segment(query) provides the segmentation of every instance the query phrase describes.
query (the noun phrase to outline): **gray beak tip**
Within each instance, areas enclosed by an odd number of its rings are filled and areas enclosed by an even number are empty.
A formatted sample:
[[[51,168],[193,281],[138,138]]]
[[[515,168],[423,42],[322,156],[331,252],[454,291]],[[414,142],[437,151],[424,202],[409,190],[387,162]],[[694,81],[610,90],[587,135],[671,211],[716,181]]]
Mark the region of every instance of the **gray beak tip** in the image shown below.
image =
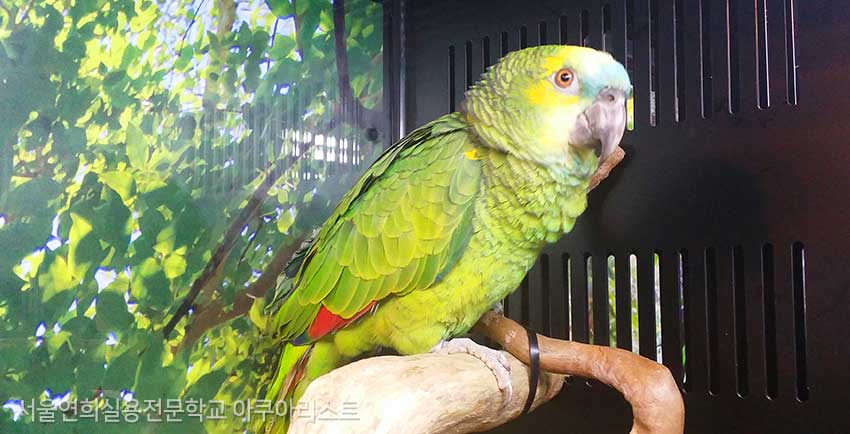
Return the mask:
[[[625,104],[626,93],[620,89],[605,88],[598,96],[595,102],[578,117],[576,125],[570,139],[570,143],[574,146],[589,148],[590,147],[598,148],[600,160],[603,160],[615,150],[623,137],[627,121],[627,116]]]

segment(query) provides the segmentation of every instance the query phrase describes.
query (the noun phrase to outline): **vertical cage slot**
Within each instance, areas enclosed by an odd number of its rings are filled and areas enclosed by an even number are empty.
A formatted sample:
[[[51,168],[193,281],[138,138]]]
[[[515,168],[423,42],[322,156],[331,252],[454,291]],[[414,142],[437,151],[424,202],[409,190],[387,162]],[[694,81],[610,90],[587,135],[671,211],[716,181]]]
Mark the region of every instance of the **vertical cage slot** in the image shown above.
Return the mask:
[[[592,326],[594,330],[594,343],[598,345],[610,346],[610,333],[609,320],[610,320],[608,291],[609,283],[609,271],[607,265],[607,255],[598,254],[593,257],[593,267],[592,265],[593,279],[592,292],[594,304],[593,305],[593,317]]]
[[[661,353],[660,358],[668,368],[676,382],[681,388],[683,379],[682,360],[683,355],[682,340],[682,306],[679,280],[680,276],[678,252],[667,252],[658,252],[659,258],[660,301],[661,323]]]
[[[609,4],[605,4],[602,8],[602,48],[604,51],[609,52],[612,50],[610,38],[613,27],[612,23],[611,8]]]
[[[589,255],[582,257],[574,258],[570,261],[571,279],[570,303],[571,313],[571,339],[578,342],[589,343],[588,320],[588,286],[587,259]]]
[[[540,307],[541,313],[542,333],[548,336],[552,336],[552,324],[550,310],[551,290],[550,267],[550,259],[548,254],[541,255],[540,264],[540,299],[541,303]]]
[[[774,251],[772,244],[768,243],[762,247],[762,275],[764,313],[764,331],[765,353],[766,387],[765,393],[768,398],[772,399],[777,396],[778,386],[777,357],[776,322],[776,316]]]
[[[509,50],[509,42],[508,33],[506,32],[501,32],[500,37],[500,49],[499,53],[500,57],[503,57],[508,54]]]
[[[585,276],[587,304],[587,321],[586,325],[588,328],[589,343],[593,344],[597,343],[595,334],[594,319],[595,310],[594,307],[593,278],[593,272],[592,255],[585,255]]]
[[[589,46],[590,27],[589,20],[589,11],[585,9],[581,11],[580,18],[580,44],[583,46]]]
[[[634,0],[626,0],[626,12],[625,29],[626,37],[625,58],[624,65],[631,78],[634,77],[634,13],[635,15],[634,6]]]
[[[684,0],[674,0],[673,5],[674,9],[673,13],[674,17],[673,21],[674,33],[674,52],[675,59],[674,63],[675,67],[674,79],[675,83],[675,106],[674,106],[676,122],[684,121],[686,117],[685,102],[685,76],[685,23],[684,12],[685,14]]]
[[[706,327],[708,339],[708,390],[710,394],[715,395],[718,390],[719,384],[718,380],[719,356],[718,352],[719,340],[717,282],[717,256],[716,251],[712,246],[705,250],[704,266],[705,270],[704,281],[705,286],[707,306],[706,307]]]
[[[659,82],[659,73],[658,69],[659,61],[658,55],[659,51],[658,28],[658,15],[659,9],[658,4],[658,0],[649,0],[649,74],[650,78],[649,83],[649,92],[650,126],[656,126],[659,112],[658,104]]]
[[[490,41],[489,37],[485,36],[482,40],[482,48],[481,52],[482,68],[481,66],[482,71],[486,71],[487,68],[491,65],[490,48]]]
[[[653,360],[657,360],[656,324],[656,307],[654,265],[654,255],[650,254],[642,254],[638,259],[637,264],[638,298],[639,351],[641,355]]]
[[[616,280],[617,282],[616,265],[616,261],[615,256],[609,254],[606,259],[607,289],[607,297],[609,309],[609,316],[608,320],[609,324],[609,341],[608,345],[612,347],[617,347],[618,343],[617,338],[617,325],[616,323],[617,315]],[[611,327],[611,319],[613,317],[614,327]]]
[[[456,68],[455,61],[455,49],[454,45],[450,45],[448,49],[448,84],[447,82],[448,90],[448,112],[455,112],[455,97],[456,99],[455,90],[455,72]]]
[[[548,312],[545,308],[545,300],[548,300],[548,283],[544,277],[544,268],[548,266],[548,254],[543,254],[539,256],[538,260],[527,274],[528,286],[528,322],[529,328],[543,334],[549,335],[548,330]]]
[[[728,111],[733,114],[738,113],[740,109],[740,60],[739,35],[739,8],[737,4],[739,0],[726,0],[726,2],[727,42],[726,52],[727,60],[727,74],[729,78],[728,85]]]
[[[795,242],[792,247],[793,271],[792,269],[793,283],[795,352],[796,396],[799,401],[807,401],[809,397],[809,391],[807,373],[807,343],[806,320],[806,261],[804,244],[800,242]]]
[[[558,20],[559,26],[559,44],[567,44],[568,38],[568,17],[565,15],[561,15]]]
[[[654,44],[652,57],[655,63],[654,70],[653,88],[655,88],[656,124],[667,125],[678,122],[679,102],[679,67],[677,47],[677,0],[654,0],[653,36]]]
[[[616,327],[617,347],[625,350],[632,351],[632,306],[630,266],[629,258],[618,255],[615,269],[616,305],[615,309],[616,315]]]
[[[744,257],[742,246],[738,245],[733,248],[733,273],[734,321],[735,343],[736,386],[738,396],[745,397],[749,394],[749,374],[748,355],[749,353],[746,326],[747,322],[746,299],[746,287]]]
[[[797,50],[797,36],[796,27],[797,23],[796,6],[795,0],[785,0],[784,4],[785,8],[785,26],[786,62],[787,102],[792,105],[797,105],[798,101],[798,77]]]
[[[638,264],[637,255],[633,253],[629,255],[629,284],[630,314],[630,322],[632,326],[632,333],[631,337],[632,343],[632,352],[639,353],[640,349],[640,335],[639,312],[639,305],[638,296],[639,292],[638,287]]]
[[[528,47],[528,42],[527,27],[523,25],[523,26],[520,27],[519,36],[519,45],[520,49],[523,49]]]
[[[572,302],[572,284],[571,259],[569,254],[563,253],[561,260],[561,267],[565,284],[565,288],[562,288],[564,292],[564,304],[563,306],[564,312],[565,338],[572,340],[573,338],[571,322]]]
[[[528,301],[527,297],[528,293],[528,276],[526,275],[516,290],[511,293],[506,299],[504,310],[506,315],[524,325],[527,325],[527,311]]]
[[[519,317],[520,323],[527,327],[530,325],[530,311],[529,288],[529,279],[527,274],[522,281],[518,292],[520,293],[519,302]]]
[[[756,14],[756,53],[757,63],[758,107],[763,110],[770,106],[770,95],[769,91],[770,87],[769,66],[769,57],[767,33],[767,0],[755,0]]]
[[[547,258],[543,279],[548,289],[548,296],[543,298],[545,304],[544,309],[544,313],[549,320],[548,330],[551,336],[557,339],[568,339],[568,289],[569,285],[567,264],[568,256],[566,253],[552,253],[546,255]]]
[[[472,86],[474,78],[472,55],[472,45],[471,41],[466,41],[465,44],[464,73],[465,71],[465,88],[468,89]]]
[[[627,22],[632,21],[629,25],[631,37],[628,38],[627,43],[631,48],[632,57],[631,68],[633,90],[634,128],[639,131],[644,126],[649,126],[651,122],[651,115],[654,111],[651,79],[652,81],[651,36],[649,30],[651,13],[649,0],[634,0],[630,6],[631,10],[627,12]]]
[[[711,20],[710,3],[706,0],[699,0],[700,25],[699,27],[701,44],[700,53],[701,77],[701,91],[702,113],[702,118],[710,118],[713,106],[712,99],[712,80],[711,37]]]
[[[690,297],[689,284],[689,276],[688,253],[686,249],[683,249],[678,252],[677,259],[677,266],[678,270],[677,277],[677,283],[680,303],[681,321],[681,328],[682,332],[681,337],[683,365],[683,387],[686,392],[691,392],[691,363],[689,362],[693,356],[690,345],[689,338],[691,336],[689,316],[689,302],[688,297]]]
[[[655,344],[657,356],[656,360],[660,363],[663,363],[663,348],[661,344],[662,337],[661,312],[661,296],[660,298],[661,284],[660,257],[659,251],[652,254],[653,266],[653,287],[654,309],[655,335]]]
[[[538,37],[539,45],[546,45],[547,43],[547,29],[546,22],[541,20],[538,24]]]

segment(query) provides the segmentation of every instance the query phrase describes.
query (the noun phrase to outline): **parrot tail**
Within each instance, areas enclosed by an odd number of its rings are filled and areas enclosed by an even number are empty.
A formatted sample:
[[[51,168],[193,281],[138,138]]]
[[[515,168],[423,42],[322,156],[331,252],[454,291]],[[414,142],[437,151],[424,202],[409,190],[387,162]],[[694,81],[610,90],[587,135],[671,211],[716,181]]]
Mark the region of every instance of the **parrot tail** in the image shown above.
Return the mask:
[[[304,375],[305,368],[313,348],[313,344],[297,346],[286,342],[274,376],[267,391],[264,399],[271,402],[276,412],[280,409],[285,409],[286,415],[282,417],[266,418],[257,421],[254,432],[258,434],[285,434],[288,428],[291,411],[291,407],[298,399],[293,397],[296,387]],[[281,401],[286,402],[285,406],[277,404]]]
[[[265,395],[265,400],[270,401],[276,412],[286,409],[286,416],[258,420],[254,432],[258,434],[286,434],[293,409],[311,381],[339,366],[340,358],[334,344],[327,342],[315,342],[304,345],[297,345],[287,342],[284,346],[275,374]],[[278,406],[279,401],[287,404]]]

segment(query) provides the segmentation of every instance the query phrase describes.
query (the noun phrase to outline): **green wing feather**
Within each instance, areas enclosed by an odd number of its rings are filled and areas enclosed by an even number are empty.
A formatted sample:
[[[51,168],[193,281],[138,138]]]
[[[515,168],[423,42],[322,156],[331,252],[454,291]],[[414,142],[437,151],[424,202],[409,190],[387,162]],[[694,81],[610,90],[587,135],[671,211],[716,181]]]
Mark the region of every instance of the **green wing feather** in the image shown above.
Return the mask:
[[[480,163],[466,154],[475,147],[459,114],[444,117],[415,131],[385,151],[342,199],[303,255],[303,261],[294,278],[291,291],[269,308],[273,311],[270,329],[286,341],[302,335],[311,324],[322,304],[331,312],[344,318],[350,318],[374,301],[392,295],[429,287],[454,264],[461,254],[471,233],[472,206],[480,181]]]

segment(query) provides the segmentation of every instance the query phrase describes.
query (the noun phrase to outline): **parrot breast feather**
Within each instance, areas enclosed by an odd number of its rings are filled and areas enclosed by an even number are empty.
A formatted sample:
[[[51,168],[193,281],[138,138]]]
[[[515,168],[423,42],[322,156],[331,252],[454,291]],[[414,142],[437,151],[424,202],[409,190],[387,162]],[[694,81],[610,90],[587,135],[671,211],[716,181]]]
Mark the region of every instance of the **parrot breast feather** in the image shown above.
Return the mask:
[[[474,145],[464,123],[457,114],[451,114],[420,128],[386,150],[343,198],[306,251],[290,292],[277,306],[272,306],[271,330],[281,338],[298,344],[311,342],[357,319],[383,298],[429,287],[454,264],[465,247],[472,230],[472,210],[481,175],[480,162],[474,159]]]

